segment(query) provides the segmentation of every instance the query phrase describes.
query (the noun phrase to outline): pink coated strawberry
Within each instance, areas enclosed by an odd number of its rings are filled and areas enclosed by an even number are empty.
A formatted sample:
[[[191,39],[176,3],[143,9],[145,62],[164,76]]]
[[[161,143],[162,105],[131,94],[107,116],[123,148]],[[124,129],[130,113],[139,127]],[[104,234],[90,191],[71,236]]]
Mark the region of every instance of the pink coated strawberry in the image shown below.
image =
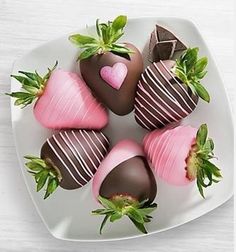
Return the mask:
[[[178,186],[186,185],[196,180],[200,193],[204,198],[203,189],[209,186],[214,182],[217,183],[221,177],[220,170],[209,160],[214,157],[213,154],[214,144],[211,138],[207,138],[208,132],[207,125],[203,123],[198,130],[190,126],[180,126],[173,128],[158,130],[154,130],[145,137],[143,141],[144,150],[152,164],[152,167],[157,176],[169,183]]]
[[[105,108],[99,103],[96,100],[92,95],[90,90],[82,79],[80,79],[76,73],[60,70],[55,70],[56,64],[52,70],[49,69],[48,73],[42,78],[37,72],[34,73],[19,71],[23,76],[12,75],[12,77],[19,81],[22,85],[23,92],[13,92],[9,95],[16,98],[15,105],[21,105],[24,107],[36,100],[33,110],[35,117],[44,127],[56,129],[69,128],[101,129],[108,123],[108,117]]]

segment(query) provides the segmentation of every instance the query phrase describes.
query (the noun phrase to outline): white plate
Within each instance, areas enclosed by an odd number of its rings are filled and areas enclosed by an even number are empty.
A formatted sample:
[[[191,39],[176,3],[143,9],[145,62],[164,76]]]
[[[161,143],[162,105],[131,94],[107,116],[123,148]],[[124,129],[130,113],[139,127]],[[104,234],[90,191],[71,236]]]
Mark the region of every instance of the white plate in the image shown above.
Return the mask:
[[[159,208],[153,213],[153,221],[146,226],[150,234],[166,230],[178,226],[194,219],[208,212],[222,204],[232,196],[233,188],[233,129],[230,109],[223,84],[213,59],[197,28],[190,21],[174,18],[142,18],[129,20],[123,41],[128,41],[136,45],[143,53],[146,58],[149,36],[156,23],[167,27],[188,45],[192,47],[199,46],[201,55],[205,55],[209,58],[208,74],[204,80],[204,84],[210,92],[212,100],[210,104],[200,101],[196,110],[181,123],[198,127],[202,123],[207,123],[211,136],[215,141],[215,153],[218,158],[217,163],[222,170],[223,178],[221,182],[213,186],[205,191],[206,199],[202,199],[195,185],[180,187],[171,186],[162,181],[158,181],[158,195],[156,199]],[[83,241],[96,241],[121,239],[142,236],[128,220],[124,219],[111,225],[105,226],[103,235],[99,235],[98,231],[102,218],[91,215],[91,211],[98,207],[91,194],[91,182],[82,188],[71,191],[67,191],[60,188],[47,200],[43,200],[43,192],[35,193],[35,184],[30,174],[25,171],[23,155],[28,154],[38,155],[42,144],[53,132],[41,127],[34,118],[32,112],[32,106],[23,110],[14,106],[12,101],[12,122],[17,152],[25,181],[33,201],[46,226],[53,236],[61,239]],[[17,73],[18,70],[37,70],[42,73],[58,59],[60,68],[75,71],[76,67],[75,61],[78,54],[77,48],[68,41],[68,35],[40,46],[15,62],[13,73]],[[136,124],[132,113],[124,117],[116,116],[110,113],[110,124],[105,132],[111,140],[113,144],[120,139],[131,138],[140,141],[146,131]],[[18,90],[20,84],[12,78],[12,91]],[[94,33],[94,26],[87,29],[79,30],[80,33]]]

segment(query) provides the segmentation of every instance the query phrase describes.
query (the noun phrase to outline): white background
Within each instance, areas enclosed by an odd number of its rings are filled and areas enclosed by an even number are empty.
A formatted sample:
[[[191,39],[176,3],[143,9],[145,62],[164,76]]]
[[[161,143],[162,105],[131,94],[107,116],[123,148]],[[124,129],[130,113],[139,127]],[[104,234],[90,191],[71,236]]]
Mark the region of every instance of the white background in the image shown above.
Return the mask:
[[[151,16],[170,16],[183,17],[193,20],[198,27],[214,55],[225,84],[232,106],[234,106],[236,96],[234,87],[233,70],[233,43],[234,17],[233,0],[167,0],[135,0],[100,0],[81,0],[58,0],[54,1],[34,0],[30,1],[24,0],[19,1],[13,0],[0,0],[0,140],[0,252],[17,251],[31,252],[38,251],[96,251],[100,252],[121,251],[159,251],[164,252],[175,251],[183,252],[188,251],[229,252],[233,251],[233,199],[212,212],[198,219],[173,230],[142,238],[119,242],[99,243],[82,243],[68,242],[57,240],[49,234],[35,210],[25,187],[16,156],[12,135],[9,102],[9,98],[1,94],[10,90],[10,81],[9,77],[14,60],[18,58],[28,51],[44,42],[48,41],[64,34],[73,31],[97,18],[112,18],[120,14],[126,14],[130,17]]]

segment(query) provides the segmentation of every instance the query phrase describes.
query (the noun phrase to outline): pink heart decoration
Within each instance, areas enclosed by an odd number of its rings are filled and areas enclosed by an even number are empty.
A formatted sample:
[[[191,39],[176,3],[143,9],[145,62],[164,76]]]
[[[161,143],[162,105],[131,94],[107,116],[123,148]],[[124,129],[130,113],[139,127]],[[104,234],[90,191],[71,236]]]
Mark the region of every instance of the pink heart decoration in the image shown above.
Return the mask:
[[[118,62],[113,65],[113,67],[107,66],[102,67],[100,71],[100,74],[103,80],[107,82],[110,86],[117,90],[119,90],[126,76],[128,71],[127,67],[124,63]]]

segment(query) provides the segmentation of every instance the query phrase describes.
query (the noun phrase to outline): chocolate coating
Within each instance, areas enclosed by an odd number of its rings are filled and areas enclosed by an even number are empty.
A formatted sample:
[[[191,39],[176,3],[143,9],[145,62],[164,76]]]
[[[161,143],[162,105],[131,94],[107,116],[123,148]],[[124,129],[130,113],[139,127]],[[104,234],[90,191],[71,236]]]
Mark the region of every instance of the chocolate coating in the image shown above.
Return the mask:
[[[135,105],[135,118],[138,123],[143,127],[149,130],[162,127],[169,123],[173,122],[178,121],[190,114],[195,108],[197,104],[198,100],[198,96],[194,95],[189,87],[184,84],[171,72],[171,68],[175,65],[175,61],[168,60],[166,61],[162,61],[152,64],[146,68],[139,82]]]
[[[95,96],[113,112],[119,115],[124,115],[129,113],[133,110],[134,104],[135,94],[138,82],[140,75],[143,70],[143,66],[142,57],[140,53],[136,47],[131,44],[126,43],[126,46],[135,52],[128,55],[124,54],[120,55],[109,52],[100,55],[96,55],[84,60],[80,60],[80,68],[82,76],[87,84],[91,89]],[[112,87],[101,78],[100,73],[101,68],[105,66],[113,66],[116,62],[120,62],[125,64],[128,70],[128,72],[119,90],[117,90]]]
[[[55,166],[59,170],[63,180],[60,181],[60,186],[65,189],[73,189],[78,188],[86,184],[93,176],[104,157],[107,152],[109,145],[108,139],[100,132],[80,130],[66,130],[54,135],[45,142],[41,149],[41,158],[51,165]]]
[[[140,201],[147,199],[149,199],[149,204],[155,199],[157,191],[156,182],[153,174],[145,158],[140,156],[136,156],[125,161],[120,164],[113,169],[107,176],[102,183],[100,189],[100,195],[107,198],[111,198],[113,195],[126,194],[130,195],[134,197]]]
[[[186,50],[187,48],[182,41],[181,41],[171,32],[162,26],[156,25],[155,29],[151,34],[149,45],[149,60],[152,62],[156,62],[162,60],[166,60],[171,59],[174,53],[174,52]]]

